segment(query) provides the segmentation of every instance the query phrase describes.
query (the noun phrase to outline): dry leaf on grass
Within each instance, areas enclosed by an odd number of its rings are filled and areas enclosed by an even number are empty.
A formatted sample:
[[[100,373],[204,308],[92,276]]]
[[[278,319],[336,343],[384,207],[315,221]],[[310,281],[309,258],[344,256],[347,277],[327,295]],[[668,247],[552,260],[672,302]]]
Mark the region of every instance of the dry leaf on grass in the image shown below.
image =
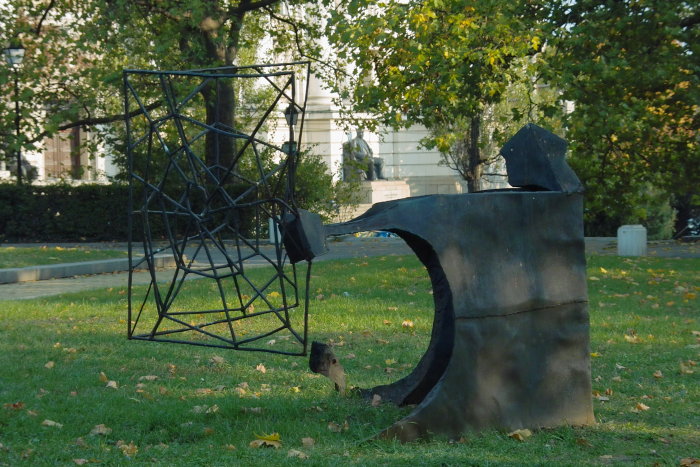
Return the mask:
[[[133,443],[133,441],[127,444],[122,440],[118,440],[116,445],[126,457],[133,457],[138,451],[138,446]]]
[[[256,370],[264,374],[267,372],[266,368],[263,364],[259,364],[256,366]]]
[[[88,463],[89,461],[89,460],[82,458],[78,458],[80,459],[73,459],[73,462],[77,465],[84,465]]]
[[[158,379],[159,379],[159,377],[155,375],[144,375],[146,376],[142,376],[137,380],[142,381],[154,381]]]
[[[256,439],[250,442],[249,446],[254,448],[267,447],[272,447],[276,449],[280,448],[282,444],[280,435],[277,433],[273,433],[268,435],[255,435]]]
[[[105,387],[107,388],[114,389],[118,389],[118,383],[115,381],[112,380],[107,382]]]
[[[328,423],[328,429],[333,432],[338,433],[349,430],[349,424],[347,420],[341,425],[337,423],[332,421]]]
[[[51,427],[62,428],[63,426],[62,424],[48,419],[46,419],[40,424],[43,426]]]
[[[301,439],[302,445],[307,448],[310,448],[314,446],[315,445],[315,441],[313,438],[309,437],[305,437]]]
[[[689,466],[700,465],[700,459],[694,458],[684,458],[680,459],[679,464],[681,466]]]
[[[532,433],[529,429],[520,429],[514,431],[510,433],[508,433],[508,437],[509,437],[518,441],[522,442],[533,434]]]
[[[110,380],[104,372],[100,372],[98,377],[99,381],[103,383],[106,383]]]
[[[219,356],[214,356],[208,361],[212,364],[216,365],[225,363],[225,359],[223,357]]]
[[[638,412],[646,411],[650,409],[651,408],[643,403],[640,402],[635,405],[635,406],[631,411],[635,413],[640,413]]]
[[[94,426],[90,433],[91,436],[102,435],[107,435],[111,433],[112,429],[103,424],[99,424]]]
[[[19,401],[18,402],[12,403],[7,403],[3,404],[3,408],[9,410],[22,410],[25,406],[24,402]]]
[[[308,455],[301,451],[293,449],[290,449],[288,452],[287,457],[294,457],[302,459],[308,459],[309,457]]]
[[[53,369],[55,366],[55,362],[53,361],[49,361],[43,366],[48,369]]]

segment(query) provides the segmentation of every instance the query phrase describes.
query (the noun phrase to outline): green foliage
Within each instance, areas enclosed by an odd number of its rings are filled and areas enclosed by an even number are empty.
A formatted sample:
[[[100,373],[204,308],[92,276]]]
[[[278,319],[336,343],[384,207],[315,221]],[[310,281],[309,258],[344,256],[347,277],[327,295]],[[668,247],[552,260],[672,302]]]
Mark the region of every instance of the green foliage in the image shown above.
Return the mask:
[[[334,84],[342,99],[351,99],[355,111],[367,112],[378,118],[376,122],[395,128],[406,128],[417,123],[429,128],[430,134],[422,143],[429,148],[436,148],[447,156],[444,160],[470,182],[479,182],[479,165],[486,161],[478,153],[480,119],[489,106],[500,103],[509,85],[521,79],[520,69],[524,63],[521,59],[538,51],[542,41],[535,18],[538,11],[536,2],[516,1],[505,2],[496,0],[483,1],[463,0],[447,2],[441,0],[407,1],[383,2],[380,9],[371,1],[357,1],[335,7],[331,13],[327,34],[341,61],[350,62],[351,76],[344,76]],[[362,21],[353,21],[356,16],[362,16]]]
[[[90,185],[72,186],[64,185],[42,186],[17,186],[9,184],[0,184],[0,241],[85,241],[126,240],[128,230],[127,210],[128,202],[128,187],[124,185]]]
[[[589,216],[617,218],[640,217],[633,212],[641,207],[636,201],[650,184],[658,190],[681,196],[698,192],[700,176],[700,156],[699,131],[700,79],[698,9],[687,2],[661,0],[555,2],[549,27],[551,46],[542,68],[546,80],[561,90],[561,100],[574,103],[574,112],[563,116],[571,149],[571,165],[586,186]]]
[[[595,199],[587,200],[584,216],[586,236],[616,236],[617,229],[622,225],[640,224],[646,227],[649,240],[671,239],[675,231],[676,211],[671,204],[673,200],[671,195],[646,183],[638,192],[633,193],[626,198],[620,201],[624,206],[621,210],[596,208]],[[615,213],[625,212],[621,215]]]
[[[342,209],[351,209],[359,203],[359,183],[337,181],[333,181],[333,175],[328,172],[327,166],[320,157],[309,152],[303,152],[297,169],[295,199],[300,207],[320,215],[325,222],[337,219]]]

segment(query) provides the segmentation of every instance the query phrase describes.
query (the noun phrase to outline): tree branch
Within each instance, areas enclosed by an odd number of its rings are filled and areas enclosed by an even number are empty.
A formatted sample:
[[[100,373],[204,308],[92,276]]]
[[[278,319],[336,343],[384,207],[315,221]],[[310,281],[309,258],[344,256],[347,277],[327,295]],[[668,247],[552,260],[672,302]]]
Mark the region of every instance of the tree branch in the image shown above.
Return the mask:
[[[282,23],[286,24],[292,28],[294,35],[295,45],[300,56],[306,58],[322,65],[334,71],[338,71],[344,74],[348,74],[345,71],[318,57],[314,57],[307,54],[302,47],[298,24],[294,21],[288,18],[285,18],[276,14],[268,5],[263,8],[271,18]]]
[[[51,0],[50,2],[45,9],[41,18],[37,24],[36,28],[35,29],[35,35],[39,36],[40,35],[43,24],[47,17],[50,11],[55,5],[55,0]]]

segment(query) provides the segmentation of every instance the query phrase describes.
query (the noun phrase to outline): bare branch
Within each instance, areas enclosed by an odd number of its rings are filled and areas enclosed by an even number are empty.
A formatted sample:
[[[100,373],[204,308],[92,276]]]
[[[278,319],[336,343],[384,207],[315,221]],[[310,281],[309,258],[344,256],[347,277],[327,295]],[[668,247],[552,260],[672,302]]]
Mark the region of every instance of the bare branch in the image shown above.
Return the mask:
[[[55,0],[51,0],[45,9],[41,18],[37,24],[36,28],[35,29],[35,33],[38,37],[40,35],[43,24],[47,17],[50,11],[55,5]]]

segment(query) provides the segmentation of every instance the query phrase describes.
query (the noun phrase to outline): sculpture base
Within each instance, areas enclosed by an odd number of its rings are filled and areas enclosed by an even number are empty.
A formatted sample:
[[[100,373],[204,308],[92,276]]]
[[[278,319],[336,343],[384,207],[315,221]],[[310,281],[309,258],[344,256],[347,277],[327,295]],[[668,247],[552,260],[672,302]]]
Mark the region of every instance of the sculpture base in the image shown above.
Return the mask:
[[[365,181],[361,182],[361,190],[362,196],[360,200],[360,204],[372,204],[410,197],[411,193],[409,184],[403,180],[378,180],[374,181]]]

